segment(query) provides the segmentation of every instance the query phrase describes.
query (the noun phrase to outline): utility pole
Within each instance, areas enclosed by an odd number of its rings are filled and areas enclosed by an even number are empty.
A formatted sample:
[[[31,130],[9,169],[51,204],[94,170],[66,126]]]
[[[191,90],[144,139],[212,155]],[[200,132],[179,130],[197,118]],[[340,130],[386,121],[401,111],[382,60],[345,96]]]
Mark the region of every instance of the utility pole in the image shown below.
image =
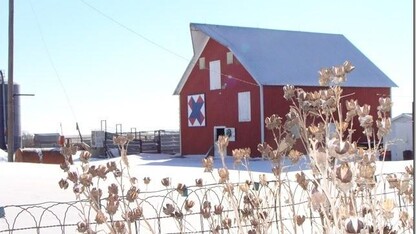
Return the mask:
[[[7,136],[8,161],[13,163],[14,145],[14,93],[13,70],[13,51],[14,45],[13,47],[14,35],[14,0],[9,0],[9,14],[8,37],[8,97],[7,101],[8,105],[7,131]]]

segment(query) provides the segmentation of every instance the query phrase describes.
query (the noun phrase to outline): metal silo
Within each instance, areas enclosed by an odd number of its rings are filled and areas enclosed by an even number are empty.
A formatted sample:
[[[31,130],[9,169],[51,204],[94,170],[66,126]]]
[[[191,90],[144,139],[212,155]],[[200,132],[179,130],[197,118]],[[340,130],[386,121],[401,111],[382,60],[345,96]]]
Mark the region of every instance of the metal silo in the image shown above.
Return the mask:
[[[6,146],[7,142],[7,128],[8,110],[7,106],[8,100],[8,84],[4,80],[3,72],[0,76],[1,79],[0,82],[0,139],[0,149],[7,150]],[[14,103],[14,140],[13,153],[19,148],[21,148],[21,129],[20,102],[20,98],[18,95],[14,95],[13,99]],[[19,84],[14,84],[13,87],[14,94],[19,94],[20,88]]]

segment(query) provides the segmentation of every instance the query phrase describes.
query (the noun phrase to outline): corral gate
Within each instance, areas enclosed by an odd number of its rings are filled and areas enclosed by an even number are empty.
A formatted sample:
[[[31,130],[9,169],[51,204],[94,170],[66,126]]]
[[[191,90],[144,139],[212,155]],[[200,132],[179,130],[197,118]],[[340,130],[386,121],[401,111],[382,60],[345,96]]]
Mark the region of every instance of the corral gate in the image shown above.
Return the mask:
[[[127,150],[129,154],[138,153],[163,153],[172,154],[179,153],[179,131],[174,131],[157,130],[153,131],[141,131],[129,134],[134,134],[134,141],[130,142]]]
[[[133,135],[134,139],[129,142],[127,149],[127,154],[152,153],[158,153],[175,154],[180,152],[180,140],[179,131],[154,130],[156,131],[121,132],[113,133],[102,131],[93,131],[92,134],[91,144],[92,148],[101,148],[103,152],[102,153],[106,152],[107,156],[111,149],[118,149],[118,146],[113,143],[113,137],[119,135],[125,135],[129,134]]]

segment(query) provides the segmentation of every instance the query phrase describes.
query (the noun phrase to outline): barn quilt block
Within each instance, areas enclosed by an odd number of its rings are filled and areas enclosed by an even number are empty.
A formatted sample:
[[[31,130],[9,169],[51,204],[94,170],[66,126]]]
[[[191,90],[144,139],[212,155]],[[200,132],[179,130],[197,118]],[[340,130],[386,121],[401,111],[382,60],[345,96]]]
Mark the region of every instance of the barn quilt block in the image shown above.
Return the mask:
[[[204,94],[198,94],[196,95],[189,95],[188,98],[188,126],[190,127],[194,127],[205,126],[205,98]]]

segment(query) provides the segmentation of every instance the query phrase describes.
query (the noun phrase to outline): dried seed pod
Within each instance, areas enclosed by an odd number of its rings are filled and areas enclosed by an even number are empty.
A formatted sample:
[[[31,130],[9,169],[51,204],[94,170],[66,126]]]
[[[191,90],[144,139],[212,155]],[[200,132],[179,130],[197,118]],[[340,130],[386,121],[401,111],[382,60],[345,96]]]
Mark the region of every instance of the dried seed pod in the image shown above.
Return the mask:
[[[73,145],[69,145],[71,146],[65,146],[61,148],[60,153],[65,156],[70,156],[76,154],[77,151],[77,147]]]
[[[122,175],[122,171],[117,168],[113,171],[114,176],[117,177],[121,177]]]
[[[241,149],[236,149],[232,150],[233,160],[234,158],[234,164],[239,164],[241,163],[243,159],[251,157],[250,156],[251,152],[250,148],[239,148]]]
[[[376,165],[373,163],[362,163],[358,166],[359,172],[359,176],[367,180],[373,180],[376,170]]]
[[[187,188],[185,184],[179,183],[178,184],[176,190],[179,194],[183,196],[186,195],[187,195]]]
[[[77,183],[78,181],[78,176],[77,172],[73,171],[75,172],[68,172],[67,175],[67,179],[74,183]]]
[[[143,178],[144,184],[148,185],[149,184],[151,180],[150,177],[145,177]]]
[[[342,184],[343,183],[348,183],[352,181],[352,172],[350,168],[349,163],[342,163],[341,165],[336,168],[336,178],[340,180]]]
[[[266,116],[265,122],[266,128],[270,130],[277,129],[279,129],[282,125],[282,118],[275,114],[271,115],[273,116],[267,117]]]
[[[99,210],[96,215],[95,220],[98,224],[102,224],[106,222],[107,218],[104,213],[100,210]]]
[[[70,164],[66,159],[64,162],[60,164],[60,168],[65,172],[68,172],[70,168]]]
[[[407,173],[412,176],[414,175],[414,170],[413,165],[410,165],[405,167],[406,173]]]
[[[214,205],[214,214],[219,215],[221,215],[223,211],[224,207],[221,205]]]
[[[143,209],[142,207],[138,207],[134,209],[133,210],[133,217],[136,221],[137,220],[141,217],[142,217],[143,213]]]
[[[168,177],[166,177],[162,179],[161,182],[163,186],[168,187],[170,186],[171,182],[170,178]]]
[[[409,213],[405,211],[401,211],[399,217],[400,220],[403,227],[407,227],[409,223],[410,220],[411,222],[411,219],[409,217]]]
[[[227,153],[227,147],[229,143],[229,139],[228,136],[223,135],[219,135],[221,136],[218,136],[218,139],[216,143],[218,147],[218,152],[221,154],[219,155],[225,156]]]
[[[115,233],[126,233],[127,231],[125,224],[123,221],[116,221],[114,224],[115,229],[117,232]]]
[[[294,176],[296,176],[296,180],[299,185],[300,185],[302,189],[307,190],[308,185],[309,181],[306,178],[306,176],[304,172],[302,170],[300,174],[298,173]]]
[[[188,198],[185,202],[185,209],[186,211],[190,211],[193,207],[195,204],[195,202],[191,200],[188,200]]]
[[[260,174],[259,177],[259,183],[264,186],[267,186],[268,184],[268,182],[266,174]]]
[[[267,211],[263,211],[258,213],[258,217],[262,220],[266,220],[268,216],[268,215]]]
[[[84,186],[82,186],[78,183],[76,183],[75,185],[74,183],[73,190],[74,194],[78,197],[84,190]]]
[[[251,208],[245,207],[241,210],[240,211],[243,218],[247,218],[253,215],[253,210]]]
[[[222,183],[223,183],[229,180],[229,172],[227,168],[222,168],[218,169],[218,174],[220,178],[219,182]]]
[[[221,222],[222,228],[227,229],[227,230],[231,228],[232,226],[232,220],[229,218],[228,217],[224,218]]]
[[[89,229],[89,225],[85,222],[81,221],[77,223],[77,231],[81,233],[86,233]]]
[[[213,157],[211,156],[204,158],[202,161],[204,169],[204,172],[212,172],[213,168]]]
[[[62,179],[59,181],[59,185],[61,189],[67,189],[69,185],[69,184],[66,180]]]
[[[128,139],[127,136],[120,135],[118,136],[114,136],[113,139],[113,143],[116,145],[123,146],[128,143]]]
[[[118,186],[114,183],[113,183],[109,186],[108,187],[108,193],[111,194],[117,195],[118,193]]]
[[[302,153],[296,150],[292,150],[294,149],[290,150],[289,155],[289,159],[291,160],[292,164],[296,164],[300,159],[302,157]]]
[[[346,73],[348,73],[355,69],[355,66],[353,65],[352,64],[350,61],[345,61],[343,64],[344,69]]]
[[[112,194],[111,194],[108,196],[106,208],[106,212],[110,215],[114,215],[117,211],[119,206],[119,199],[118,195]]]
[[[91,153],[87,151],[82,151],[79,158],[81,159],[79,160],[83,163],[88,163],[91,156]]]
[[[283,87],[284,93],[284,98],[287,100],[289,100],[295,97],[295,89],[293,85],[286,85]]]
[[[203,217],[203,218],[207,219],[211,217],[211,210],[210,212],[211,207],[209,206],[205,206],[204,204],[204,206],[200,208],[200,212]]]
[[[102,191],[99,187],[98,189],[94,187],[90,192],[90,196],[93,202],[97,204],[99,204],[102,194]]]
[[[258,144],[257,149],[262,155],[262,157],[271,158],[272,151],[273,151],[272,147],[265,142],[261,143],[263,144]]]
[[[386,198],[382,203],[381,205],[383,213],[385,214],[389,213],[388,214],[392,213],[395,206],[394,201],[394,200],[390,198]]]
[[[95,165],[91,165],[91,167],[90,165],[87,171],[87,173],[91,174],[93,176],[91,177],[96,177],[97,175],[96,166]]]
[[[95,171],[97,176],[100,177],[100,178],[105,180],[107,178],[106,173],[107,175],[107,167],[104,165],[99,165],[97,169]]]
[[[198,187],[202,187],[203,185],[203,179],[201,178],[197,178],[199,179],[195,179],[195,185]]]
[[[250,186],[246,183],[239,185],[240,190],[246,193],[249,191]]]
[[[391,100],[389,97],[383,98],[385,97],[380,97],[378,101],[379,101],[379,107],[378,105],[377,110],[383,113],[385,113],[390,112],[393,105],[392,101]]]
[[[351,217],[346,220],[345,231],[348,233],[354,234],[356,233],[360,233],[361,231],[364,227],[364,223],[359,218],[355,217]]]
[[[272,170],[273,174],[277,177],[280,176],[281,172],[281,166],[279,165],[277,165],[273,167]]]
[[[179,219],[183,219],[183,213],[180,211],[175,211],[174,215],[172,216],[175,217],[175,218],[181,220]]]
[[[84,186],[87,187],[91,185],[92,185],[92,178],[93,178],[91,174],[89,173],[85,173],[81,175],[79,179],[80,183]]]
[[[204,201],[203,203],[203,207],[206,208],[212,209],[211,208],[211,202],[207,201]]]
[[[134,202],[134,201],[139,198],[138,197],[140,192],[139,188],[138,190],[135,186],[132,186],[127,192],[126,196],[126,200],[130,202]]]
[[[318,72],[319,74],[319,82],[320,86],[327,86],[329,83],[332,75],[331,72],[328,68],[323,68]]]
[[[301,215],[297,215],[295,216],[296,224],[299,226],[301,226],[304,222],[306,218],[304,215],[300,216]]]
[[[134,185],[137,185],[138,181],[139,180],[135,177],[131,177],[130,179],[130,183]]]
[[[123,214],[124,221],[125,220],[131,222],[133,222],[140,219],[142,217],[143,213],[143,209],[141,207],[137,207],[131,211],[129,211]]]
[[[318,211],[322,208],[320,207],[323,206],[326,200],[325,195],[321,192],[315,189],[312,192],[310,199],[310,202],[313,210]]]
[[[107,162],[107,168],[109,172],[111,171],[115,171],[117,168],[117,166],[115,162],[113,161],[109,162]]]
[[[175,211],[175,207],[171,204],[167,203],[165,207],[163,207],[163,211],[166,215],[173,216]]]

